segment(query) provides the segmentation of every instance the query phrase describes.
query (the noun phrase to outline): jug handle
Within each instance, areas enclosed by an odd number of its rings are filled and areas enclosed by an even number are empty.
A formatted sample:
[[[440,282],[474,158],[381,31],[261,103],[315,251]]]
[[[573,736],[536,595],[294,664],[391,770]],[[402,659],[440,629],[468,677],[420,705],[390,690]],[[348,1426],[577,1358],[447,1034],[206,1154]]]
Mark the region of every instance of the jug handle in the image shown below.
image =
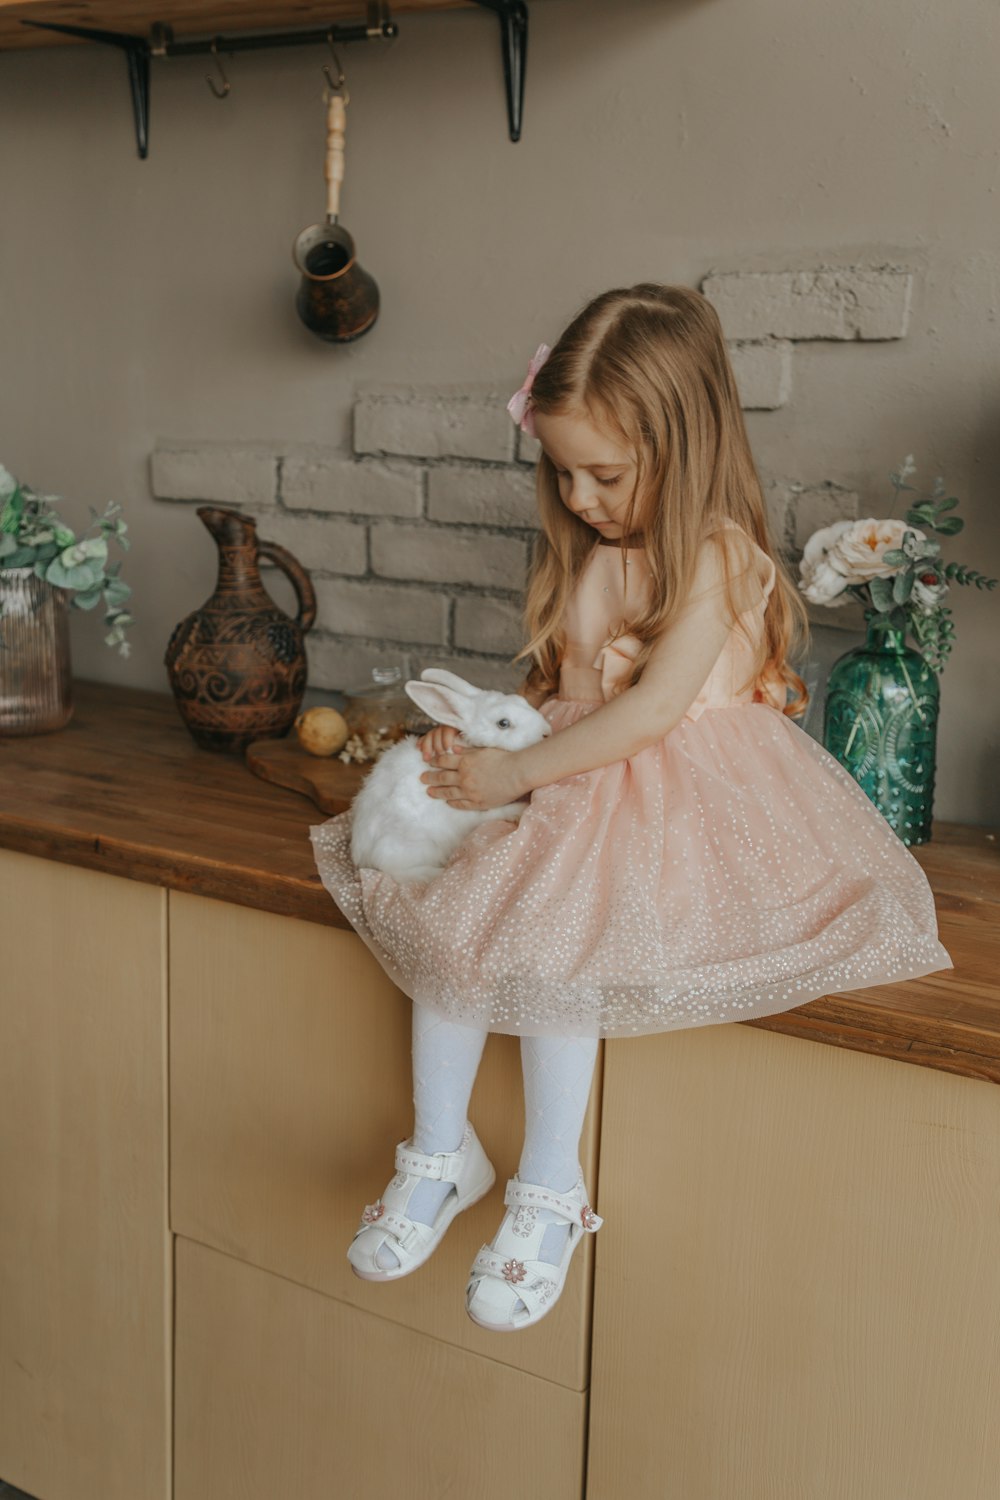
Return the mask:
[[[312,627],[316,616],[316,597],[312,583],[308,575],[294,556],[279,544],[265,540],[257,539],[257,553],[271,559],[289,578],[295,590],[299,607],[296,623],[305,634]]]

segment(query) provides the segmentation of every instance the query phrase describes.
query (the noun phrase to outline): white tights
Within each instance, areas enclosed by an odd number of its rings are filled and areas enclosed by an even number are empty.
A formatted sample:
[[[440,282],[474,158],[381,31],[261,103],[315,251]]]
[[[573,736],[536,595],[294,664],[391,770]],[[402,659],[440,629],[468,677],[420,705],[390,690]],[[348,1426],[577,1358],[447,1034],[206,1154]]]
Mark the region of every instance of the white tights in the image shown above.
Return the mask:
[[[579,1143],[597,1055],[597,1038],[521,1036],[521,1054],[525,1110],[525,1137],[518,1170],[520,1179],[568,1192],[580,1176]],[[451,1022],[423,1005],[413,1004],[412,1046],[415,1123],[411,1143],[414,1150],[430,1153],[456,1150],[460,1146],[466,1122],[467,1109],[488,1031]],[[407,1215],[420,1222],[433,1223],[441,1203],[455,1189],[453,1184],[422,1178],[409,1199]],[[542,1209],[537,1218],[551,1224],[544,1236],[538,1258],[557,1264],[570,1226],[549,1210]],[[385,1270],[398,1264],[397,1257],[383,1245],[376,1259]]]

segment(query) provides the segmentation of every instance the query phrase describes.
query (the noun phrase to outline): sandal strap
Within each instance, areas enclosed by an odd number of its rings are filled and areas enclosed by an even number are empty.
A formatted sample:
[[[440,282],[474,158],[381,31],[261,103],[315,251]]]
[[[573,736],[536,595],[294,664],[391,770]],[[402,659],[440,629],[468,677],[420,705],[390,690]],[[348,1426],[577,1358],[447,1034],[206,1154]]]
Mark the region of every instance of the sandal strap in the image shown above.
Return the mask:
[[[374,1228],[381,1232],[388,1232],[390,1239],[404,1251],[410,1250],[420,1241],[421,1232],[430,1233],[432,1226],[417,1222],[389,1207],[383,1207],[382,1213],[370,1220],[362,1218],[358,1232],[368,1228]]]
[[[395,1170],[435,1180],[456,1181],[467,1158],[469,1143],[471,1139],[471,1126],[467,1123],[462,1143],[458,1149],[452,1152],[430,1154],[417,1151],[409,1147],[406,1141],[399,1142],[395,1149]]]
[[[588,1232],[595,1232],[605,1222],[586,1201],[581,1202],[581,1195],[560,1193],[543,1185],[523,1182],[516,1178],[510,1178],[505,1189],[504,1202],[509,1207],[522,1205],[548,1209]]]
[[[545,1262],[530,1259],[522,1261],[512,1256],[496,1252],[489,1245],[483,1245],[473,1261],[470,1271],[470,1280],[477,1275],[489,1275],[509,1285],[531,1312],[539,1311],[559,1288],[559,1276],[550,1274],[556,1269]]]

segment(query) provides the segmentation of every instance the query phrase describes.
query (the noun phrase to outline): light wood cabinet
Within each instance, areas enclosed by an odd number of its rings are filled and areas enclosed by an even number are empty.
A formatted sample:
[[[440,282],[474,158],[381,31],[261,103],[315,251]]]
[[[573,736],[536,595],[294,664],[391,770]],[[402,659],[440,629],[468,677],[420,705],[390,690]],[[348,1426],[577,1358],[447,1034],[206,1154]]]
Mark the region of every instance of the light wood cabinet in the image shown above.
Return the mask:
[[[167,1214],[166,991],[167,890],[157,887],[0,847],[0,907],[4,916],[0,996],[0,1477],[44,1500],[170,1500],[170,1453],[172,1246]]]
[[[933,1067],[856,1048],[784,1033],[764,1023],[720,1025],[601,1044],[580,1155],[603,1227],[580,1244],[561,1303],[538,1325],[510,1337],[479,1329],[464,1313],[464,1285],[473,1256],[501,1221],[503,1185],[518,1165],[524,1122],[518,1037],[489,1037],[469,1110],[498,1172],[493,1191],[454,1222],[436,1255],[412,1276],[383,1286],[356,1279],[344,1255],[361,1210],[393,1175],[393,1145],[412,1129],[411,1007],[352,930],[0,847],[4,948],[0,1005],[0,1477],[46,1500],[327,1500],[333,1494],[621,1500],[993,1500],[1000,1459],[994,1397],[1000,1347],[1000,1096],[995,1079],[995,897],[947,890],[945,940],[960,962],[935,994],[927,1038],[889,1039]],[[902,988],[868,1002],[877,1024],[917,1000]],[[817,1006],[788,1024],[828,1026]]]
[[[1000,1338],[1000,1091],[994,1083],[735,1024],[607,1044],[601,1134],[601,1229],[596,1277],[587,1500],[660,1500],[995,1500],[1000,1462],[997,1392]]]

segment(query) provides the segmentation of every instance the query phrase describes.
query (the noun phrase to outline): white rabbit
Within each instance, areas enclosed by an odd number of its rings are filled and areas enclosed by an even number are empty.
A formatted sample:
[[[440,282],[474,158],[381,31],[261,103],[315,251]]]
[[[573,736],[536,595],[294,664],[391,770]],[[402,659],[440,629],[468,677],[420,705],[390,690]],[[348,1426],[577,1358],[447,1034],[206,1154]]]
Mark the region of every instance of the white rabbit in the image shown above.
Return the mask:
[[[457,809],[444,798],[431,796],[420,776],[428,768],[415,735],[408,735],[380,755],[351,803],[351,855],[355,865],[372,867],[390,874],[399,882],[426,880],[440,872],[453,850],[476,825],[491,819],[518,820],[528,804],[520,801],[485,810]],[[405,682],[405,692],[435,721],[458,727],[464,745],[515,750],[534,744],[551,733],[550,722],[521,695],[480,689],[448,670],[427,667],[419,679]]]

